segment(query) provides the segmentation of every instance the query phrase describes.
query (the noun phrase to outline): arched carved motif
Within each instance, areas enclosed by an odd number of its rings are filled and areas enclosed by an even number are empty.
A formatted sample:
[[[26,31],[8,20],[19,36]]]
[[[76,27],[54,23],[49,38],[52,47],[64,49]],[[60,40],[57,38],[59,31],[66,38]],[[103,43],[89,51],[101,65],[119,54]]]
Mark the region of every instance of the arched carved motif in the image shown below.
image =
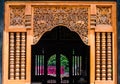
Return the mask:
[[[88,7],[63,7],[59,6],[49,7],[37,6],[39,7],[34,7],[33,12],[33,19],[34,35],[34,41],[33,39],[34,44],[38,42],[41,37],[46,31],[50,31],[53,28],[59,25],[61,25],[65,26],[71,30],[71,31],[75,31],[81,38],[85,44],[88,44],[88,12],[89,14],[88,9]]]

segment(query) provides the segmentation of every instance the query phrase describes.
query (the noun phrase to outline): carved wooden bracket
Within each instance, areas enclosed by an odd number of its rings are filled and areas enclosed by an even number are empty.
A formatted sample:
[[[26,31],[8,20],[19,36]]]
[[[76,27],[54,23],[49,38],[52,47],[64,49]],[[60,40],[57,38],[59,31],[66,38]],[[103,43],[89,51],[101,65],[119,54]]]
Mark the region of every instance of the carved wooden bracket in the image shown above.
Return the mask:
[[[96,15],[94,14],[91,15],[90,23],[91,27],[89,28],[94,29],[95,29],[96,25]]]
[[[25,18],[25,27],[27,28],[31,28],[31,15],[26,15]]]
[[[31,5],[26,5],[25,10],[25,27],[29,29],[30,27],[31,29]]]

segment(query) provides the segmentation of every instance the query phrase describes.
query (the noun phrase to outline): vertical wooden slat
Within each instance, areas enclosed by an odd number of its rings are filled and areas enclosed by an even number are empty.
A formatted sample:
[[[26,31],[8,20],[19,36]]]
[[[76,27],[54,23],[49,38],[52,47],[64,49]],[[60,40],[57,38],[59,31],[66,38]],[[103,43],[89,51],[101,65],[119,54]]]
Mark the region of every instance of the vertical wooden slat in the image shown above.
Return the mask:
[[[15,53],[16,57],[15,55],[15,79],[20,79],[20,33],[18,33],[20,32],[16,33],[16,44],[15,49],[16,47]]]
[[[8,31],[9,25],[9,21],[8,17],[9,19],[9,14],[10,10],[9,9],[9,4],[8,6],[5,2],[5,6],[4,17],[5,15],[4,20],[4,25],[5,23],[3,33],[3,38],[2,51],[2,84],[8,84],[9,77],[8,79],[9,74],[10,74],[8,70],[9,70],[9,61],[8,63],[9,57],[9,43],[8,45],[9,41],[9,35]]]
[[[22,32],[21,35],[21,79],[25,79],[26,77],[26,36],[25,32]]]
[[[80,70],[80,55],[79,58],[79,75],[81,75]]]
[[[43,64],[44,66],[44,54],[44,52],[42,58],[43,58],[42,62],[43,60],[42,66]],[[43,72],[45,68],[46,67],[43,66]],[[44,75],[44,74],[45,73],[41,74]]]
[[[80,74],[80,56],[78,56],[78,72],[77,70],[79,76]]]
[[[80,56],[80,75],[83,75],[81,74],[82,72],[82,56]]]
[[[39,55],[37,55],[37,71],[38,69],[37,74],[38,76],[39,74]]]
[[[72,76],[74,72],[73,65],[73,55],[72,57]]]
[[[14,41],[15,43],[14,37],[14,33],[10,33],[9,44],[9,50],[10,48],[9,57],[9,79],[14,79],[15,73],[14,75],[15,71],[14,68],[15,68],[14,64],[15,66],[15,58],[14,60],[15,56],[14,51],[15,51],[14,46],[15,48]]]
[[[90,9],[90,15],[91,13],[90,22],[90,28],[89,35],[88,35],[90,39],[89,38],[90,50],[90,83],[93,84],[94,84],[95,78],[95,34],[96,20],[96,4],[91,4]]]
[[[118,79],[117,81],[118,77],[118,50],[117,45],[118,47],[117,34],[118,36],[117,32],[118,34],[117,30],[118,32],[117,27],[117,17],[118,19],[116,12],[117,14],[117,9],[116,11],[117,7],[117,3],[115,2],[112,6],[112,24],[114,31],[113,29],[112,38],[112,54],[113,54],[112,58],[113,64],[112,62],[113,66],[113,78],[114,84],[118,84]]]
[[[42,67],[41,69],[42,61],[42,55],[40,55],[40,61],[39,59],[40,63],[40,74],[41,76],[41,71]]]
[[[9,79],[16,79],[14,80],[18,79],[20,80],[21,79],[25,79],[26,78],[25,74],[26,76],[26,35],[24,31],[23,33],[17,32],[19,33],[13,32],[15,33],[8,33],[10,34],[9,39],[9,44],[10,42],[9,47],[9,51],[10,49],[9,54]]]
[[[104,32],[100,33],[102,34],[101,42],[102,40],[101,45],[102,46],[101,49],[102,47],[101,54],[101,58],[102,66],[101,64],[102,69],[101,67],[102,71],[102,80],[106,80],[106,33]]]
[[[110,32],[104,33],[106,32],[97,32],[96,35],[96,80],[112,80],[112,75],[113,77],[112,70],[113,70],[112,63],[112,33]]]
[[[92,84],[93,83],[94,84],[95,78],[95,30],[93,28],[90,32],[90,39],[91,37],[90,42],[90,83]]]
[[[100,32],[96,33],[96,80],[100,80],[100,33],[98,33]]]
[[[39,55],[39,76],[40,74],[40,59],[41,55]]]
[[[37,55],[35,55],[35,77],[37,74]]]
[[[112,80],[112,38],[111,33],[107,33],[107,80]]]
[[[32,42],[33,38],[31,34],[31,31],[29,30],[27,30],[26,35],[27,36],[26,39],[26,50],[27,48],[26,53],[26,79],[27,83],[30,83],[31,81],[31,52],[30,54]]]
[[[75,55],[75,75],[77,75],[77,63],[76,60],[77,62],[77,57]]]

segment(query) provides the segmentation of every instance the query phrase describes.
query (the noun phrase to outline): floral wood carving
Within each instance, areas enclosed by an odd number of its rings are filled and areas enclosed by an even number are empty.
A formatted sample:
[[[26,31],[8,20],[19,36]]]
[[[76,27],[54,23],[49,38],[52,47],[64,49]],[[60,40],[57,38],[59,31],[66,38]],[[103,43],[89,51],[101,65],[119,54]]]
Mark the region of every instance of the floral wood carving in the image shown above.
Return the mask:
[[[55,27],[60,25],[65,26],[71,30],[72,31],[74,31],[79,34],[79,35],[85,44],[88,44],[88,8],[86,7],[63,7],[59,6],[51,7],[47,7],[37,6],[39,7],[34,7],[33,13],[34,15],[33,14],[33,19],[34,35],[34,41],[33,39],[34,44],[38,42],[41,37],[45,32],[49,31]]]
[[[25,24],[25,7],[23,6],[11,6],[10,9],[10,26],[24,26]]]
[[[111,7],[97,7],[97,20],[96,18],[97,25],[101,24],[110,25],[112,24],[111,17],[112,12]]]

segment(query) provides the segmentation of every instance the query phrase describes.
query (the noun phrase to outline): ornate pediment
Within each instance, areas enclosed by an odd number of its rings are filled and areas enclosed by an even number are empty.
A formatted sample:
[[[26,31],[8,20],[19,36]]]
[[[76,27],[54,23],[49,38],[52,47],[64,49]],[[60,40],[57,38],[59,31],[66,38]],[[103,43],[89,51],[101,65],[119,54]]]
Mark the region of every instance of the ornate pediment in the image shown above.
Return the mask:
[[[65,26],[71,30],[71,31],[75,31],[81,38],[85,44],[88,44],[88,16],[89,10],[88,12],[88,7],[63,7],[59,6],[49,7],[37,6],[39,7],[34,7],[33,12],[33,19],[34,35],[34,43],[37,43],[41,37],[45,32],[49,31],[55,27],[61,25],[61,26]]]

